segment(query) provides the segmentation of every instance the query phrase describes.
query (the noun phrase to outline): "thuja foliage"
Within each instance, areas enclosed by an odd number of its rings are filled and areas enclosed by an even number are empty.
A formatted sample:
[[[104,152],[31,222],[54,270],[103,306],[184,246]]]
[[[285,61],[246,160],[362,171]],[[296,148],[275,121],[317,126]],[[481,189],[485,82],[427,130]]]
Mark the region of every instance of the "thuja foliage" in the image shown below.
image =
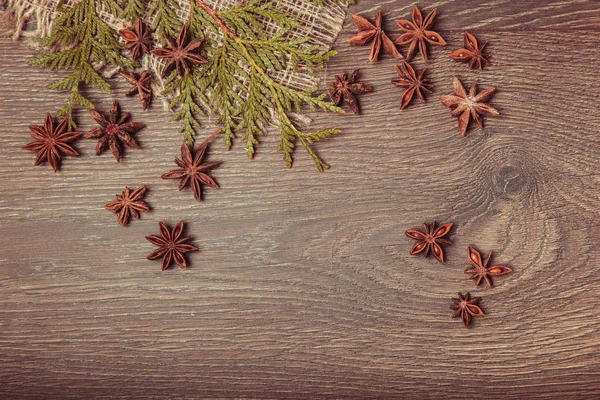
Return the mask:
[[[145,0],[123,0],[124,2],[122,9],[122,13],[118,14],[121,15],[131,23],[133,24],[137,18],[145,14]]]
[[[51,34],[47,37],[38,41],[47,49],[31,61],[32,65],[54,69],[62,69],[71,71],[70,75],[49,85],[49,89],[64,91],[69,91],[66,104],[58,111],[57,115],[65,115],[68,119],[69,127],[74,130],[76,126],[73,120],[73,106],[81,106],[92,109],[93,105],[80,91],[82,84],[97,88],[106,93],[111,93],[110,86],[97,70],[104,66],[117,66],[123,68],[132,68],[135,64],[121,55],[121,47],[116,38],[116,32],[103,22],[97,15],[102,6],[107,12],[116,13],[123,11],[120,6],[115,0],[81,0],[74,3],[72,7],[67,7],[59,3]]]
[[[223,39],[217,42],[208,40],[202,50],[209,63],[194,66],[190,74],[182,77],[173,72],[165,82],[165,93],[180,93],[171,101],[171,107],[179,110],[175,118],[182,121],[181,131],[185,133],[185,139],[191,145],[200,118],[210,112],[216,112],[224,133],[226,147],[230,148],[239,132],[249,158],[253,157],[259,136],[264,135],[268,124],[275,123],[280,133],[279,148],[288,167],[292,166],[294,148],[298,142],[305,148],[313,159],[320,172],[330,167],[317,156],[312,147],[313,143],[342,132],[338,129],[325,128],[310,132],[301,131],[291,118],[289,113],[300,112],[302,106],[307,106],[313,111],[318,110],[338,112],[344,112],[325,99],[325,94],[316,95],[316,87],[305,90],[296,90],[275,79],[276,75],[290,67],[295,72],[300,66],[312,72],[314,67],[319,67],[336,53],[307,44],[307,37],[290,40],[287,34],[298,26],[299,22],[271,1],[249,0],[231,9],[218,11],[211,9],[201,0],[195,0],[191,5],[189,31],[196,39],[213,32]],[[275,33],[267,34],[273,23],[277,28]]]
[[[175,0],[152,0],[149,5],[148,13],[152,22],[151,29],[156,32],[158,36],[166,35],[172,37],[176,37],[182,25],[175,12],[180,8],[178,4]]]

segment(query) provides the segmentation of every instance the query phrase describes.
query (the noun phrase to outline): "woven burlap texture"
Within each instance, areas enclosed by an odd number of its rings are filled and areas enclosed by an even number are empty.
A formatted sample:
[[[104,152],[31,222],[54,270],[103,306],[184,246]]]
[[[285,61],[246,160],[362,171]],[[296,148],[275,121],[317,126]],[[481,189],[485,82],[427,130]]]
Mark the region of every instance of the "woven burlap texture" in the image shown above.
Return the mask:
[[[309,37],[307,44],[316,45],[322,49],[329,50],[342,27],[346,12],[345,8],[328,0],[324,0],[322,7],[312,2],[301,0],[276,0],[276,4],[300,22],[300,26],[289,33],[289,39]],[[14,30],[11,34],[16,39],[21,38],[28,39],[30,46],[37,47],[34,39],[47,36],[51,32],[53,17],[56,12],[58,0],[4,0],[6,6],[5,17],[14,21]],[[278,82],[294,89],[301,90],[316,86],[318,82],[316,77],[301,68],[294,72],[291,67],[270,74]],[[160,93],[163,85],[160,75],[163,65],[156,57],[149,55],[144,58],[143,67],[151,70],[155,78],[155,93]],[[99,15],[109,26],[116,30],[131,27],[130,23],[100,9]],[[242,2],[238,0],[206,0],[205,3],[214,9],[219,10],[229,9]],[[176,0],[180,7],[176,14],[183,23],[188,19],[190,4],[188,0]],[[267,34],[273,33],[279,28],[275,25],[267,23]],[[65,0],[62,4],[68,7],[78,0]],[[213,40],[220,41],[221,37],[211,36]],[[117,71],[104,71],[109,75]],[[151,17],[145,16],[146,22]],[[162,103],[166,106],[167,100]]]

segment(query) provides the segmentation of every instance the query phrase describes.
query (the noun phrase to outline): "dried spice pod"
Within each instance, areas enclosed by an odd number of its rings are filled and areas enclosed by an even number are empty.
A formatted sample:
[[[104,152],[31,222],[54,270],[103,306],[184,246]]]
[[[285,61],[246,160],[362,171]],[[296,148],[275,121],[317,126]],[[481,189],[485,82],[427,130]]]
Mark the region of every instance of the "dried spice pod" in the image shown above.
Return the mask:
[[[487,104],[496,91],[496,88],[491,88],[477,94],[477,82],[473,81],[468,94],[459,79],[454,76],[453,80],[454,94],[450,95],[445,95],[440,97],[442,104],[449,108],[451,116],[458,117],[458,125],[461,135],[465,136],[470,121],[472,118],[481,129],[483,125],[482,115],[495,116],[500,115],[498,111],[493,107]]]
[[[397,49],[394,43],[381,28],[383,16],[382,10],[378,10],[376,14],[375,25],[360,15],[349,13],[353,20],[359,31],[356,35],[347,40],[349,43],[355,45],[363,45],[371,43],[371,49],[369,59],[372,63],[378,61],[380,52],[382,48],[384,52],[391,55],[396,58],[400,59],[404,58]]]
[[[117,161],[120,162],[121,157],[123,150],[123,145],[138,149],[139,145],[131,135],[145,127],[145,125],[137,122],[126,122],[130,115],[129,113],[120,113],[118,104],[115,100],[107,117],[94,110],[88,110],[94,119],[101,127],[90,130],[84,136],[87,138],[100,138],[96,147],[96,155],[100,155],[106,148],[110,148],[111,152]]]
[[[482,281],[486,281],[485,282],[489,288],[493,286],[492,276],[501,276],[512,272],[512,269],[506,266],[500,265],[493,265],[489,267],[487,265],[489,264],[492,254],[491,250],[483,261],[479,251],[470,246],[468,248],[468,256],[471,267],[466,268],[464,273],[471,274],[470,278],[475,282],[475,286],[479,286]]]
[[[152,54],[159,58],[165,59],[167,63],[162,73],[162,77],[165,78],[175,69],[180,77],[190,73],[190,66],[194,64],[203,64],[209,62],[197,53],[204,41],[204,38],[192,40],[188,42],[187,26],[184,23],[176,40],[165,36],[166,47],[152,50]]]
[[[180,179],[179,190],[183,190],[186,186],[191,185],[195,199],[201,202],[202,198],[202,184],[215,188],[220,186],[207,174],[211,169],[216,167],[223,162],[217,161],[204,162],[204,158],[208,147],[213,138],[222,131],[218,129],[200,144],[192,151],[184,142],[181,147],[181,160],[177,158],[173,161],[181,168],[167,172],[160,177],[163,179]]]
[[[126,93],[127,98],[128,97],[138,94],[139,98],[142,103],[143,110],[146,110],[152,99],[153,95],[151,84],[152,84],[152,76],[150,70],[143,70],[139,76],[133,72],[120,72],[120,75],[124,77],[133,87]]]
[[[445,46],[446,42],[437,32],[428,29],[433,25],[437,12],[437,7],[433,10],[423,19],[422,15],[418,8],[414,5],[412,15],[413,22],[406,20],[396,20],[396,23],[406,32],[395,41],[395,44],[402,45],[410,44],[406,57],[409,62],[412,58],[418,45],[418,47],[424,62],[428,62],[426,43]]]
[[[82,132],[68,132],[68,118],[64,118],[56,127],[51,114],[47,112],[43,126],[32,125],[28,127],[32,131],[31,136],[34,140],[23,147],[23,149],[37,152],[37,156],[35,162],[36,166],[46,161],[50,164],[54,171],[57,172],[61,165],[63,155],[69,155],[73,157],[79,156],[79,153],[69,144],[81,136]]]
[[[159,247],[149,255],[147,259],[152,260],[162,258],[162,269],[163,271],[169,268],[173,261],[184,270],[188,265],[186,260],[184,254],[190,252],[194,252],[199,250],[196,246],[186,243],[192,238],[188,236],[182,237],[185,221],[180,221],[171,231],[163,222],[159,222],[159,227],[161,236],[151,235],[146,237],[146,240]]]
[[[131,218],[138,219],[141,212],[146,212],[150,210],[149,204],[142,200],[148,188],[145,185],[133,190],[128,187],[120,194],[116,194],[116,200],[106,204],[105,208],[113,213],[117,214],[117,221],[122,226],[128,225]]]
[[[485,314],[482,310],[478,305],[481,300],[481,297],[473,297],[472,299],[470,293],[463,294],[459,292],[458,294],[458,298],[453,298],[452,300],[454,304],[450,308],[455,311],[452,318],[460,317],[464,324],[464,326],[468,328],[470,325],[473,317],[479,316],[483,316]]]
[[[450,231],[454,223],[446,223],[437,228],[436,227],[437,222],[433,221],[431,224],[423,223],[423,231],[415,230],[407,230],[405,233],[408,237],[417,241],[413,246],[410,252],[411,255],[421,254],[426,258],[431,252],[440,263],[444,263],[444,258],[443,245],[449,245],[453,242],[444,238]]]
[[[150,31],[144,23],[141,18],[138,17],[134,24],[133,30],[123,29],[119,31],[120,36],[126,41],[124,48],[130,51],[131,57],[132,59],[137,61],[145,54],[149,52],[153,44]]]
[[[404,60],[400,66],[394,66],[399,78],[391,80],[391,83],[399,87],[406,88],[401,98],[400,105],[400,109],[404,109],[410,102],[414,96],[415,92],[417,94],[421,102],[426,102],[422,92],[424,91],[431,92],[432,86],[424,77],[427,68],[423,68],[423,69],[417,77],[417,75],[412,67]]]
[[[488,59],[483,55],[483,51],[488,42],[487,40],[480,46],[475,36],[466,31],[464,34],[464,48],[454,51],[450,56],[453,60],[460,62],[469,62],[468,68],[473,71],[475,68],[482,70],[485,65],[489,63]]]
[[[372,92],[373,88],[358,80],[359,70],[357,69],[349,77],[345,72],[340,76],[335,76],[335,81],[329,83],[329,93],[333,102],[337,106],[346,103],[355,114],[360,114],[360,110],[358,102],[358,95],[360,94]]]

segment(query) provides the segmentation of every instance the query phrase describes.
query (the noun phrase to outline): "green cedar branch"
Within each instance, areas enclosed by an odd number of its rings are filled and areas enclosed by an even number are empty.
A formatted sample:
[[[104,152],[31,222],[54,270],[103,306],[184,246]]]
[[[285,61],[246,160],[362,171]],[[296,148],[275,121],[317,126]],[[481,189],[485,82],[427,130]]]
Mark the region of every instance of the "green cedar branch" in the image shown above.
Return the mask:
[[[121,15],[127,19],[130,23],[134,23],[138,17],[142,17],[145,13],[145,9],[146,5],[145,0],[123,0],[124,4],[122,11]]]
[[[121,47],[116,38],[116,33],[98,17],[97,8],[104,6],[109,10],[114,10],[118,5],[113,1],[107,2],[91,0],[82,0],[71,7],[60,6],[56,9],[59,13],[54,22],[51,35],[38,41],[47,49],[29,63],[34,66],[73,71],[70,75],[47,86],[50,90],[69,91],[66,104],[56,114],[60,116],[67,116],[69,129],[75,130],[76,125],[73,119],[73,108],[77,106],[93,109],[94,105],[81,93],[80,88],[82,84],[97,88],[106,93],[111,93],[110,84],[99,74],[98,69],[107,66],[117,66],[123,68],[133,68],[135,64],[121,55]]]
[[[175,0],[153,0],[149,8],[148,13],[152,20],[151,29],[157,32],[158,36],[162,36],[165,35],[171,37],[176,37],[181,28],[182,25],[176,13],[180,8]]]
[[[249,78],[248,97],[235,114],[243,120],[234,127],[225,127],[226,143],[231,143],[234,129],[247,129],[242,140],[246,141],[246,147],[250,159],[254,152],[254,146],[258,143],[257,136],[263,133],[265,125],[271,118],[267,108],[274,108],[280,131],[281,139],[278,150],[284,152],[283,157],[288,167],[292,167],[295,142],[300,141],[314,161],[320,172],[330,167],[319,158],[312,148],[312,143],[342,132],[338,129],[323,129],[308,133],[299,131],[289,118],[287,112],[294,108],[299,110],[302,103],[308,104],[311,109],[321,108],[328,111],[343,112],[340,108],[324,100],[325,95],[314,97],[315,88],[304,92],[297,91],[279,84],[268,74],[267,70],[280,70],[284,67],[280,54],[289,54],[294,68],[299,59],[310,69],[316,64],[320,65],[335,53],[330,51],[314,53],[315,47],[300,48],[303,41],[286,42],[278,35],[271,39],[254,39],[260,36],[247,33],[248,39],[243,39],[230,30],[218,13],[200,0],[195,0],[197,5],[208,15],[221,30],[224,38],[219,59],[226,57],[233,58],[232,62],[241,61],[251,70],[247,73]],[[227,68],[216,68],[212,80],[219,82],[227,76]],[[216,87],[212,95],[223,104],[223,96],[232,90],[220,89]],[[225,106],[231,110],[236,109],[231,99],[227,99]]]
[[[174,117],[174,121],[184,121],[178,131],[185,132],[184,137],[185,142],[191,147],[194,143],[195,129],[201,126],[200,118],[206,116],[206,112],[201,105],[208,104],[209,100],[202,90],[201,90],[193,83],[198,77],[199,71],[193,68],[191,73],[182,77],[178,77],[177,71],[173,71],[166,81],[164,92],[171,92],[179,90],[179,94],[170,102],[169,109],[179,108]]]

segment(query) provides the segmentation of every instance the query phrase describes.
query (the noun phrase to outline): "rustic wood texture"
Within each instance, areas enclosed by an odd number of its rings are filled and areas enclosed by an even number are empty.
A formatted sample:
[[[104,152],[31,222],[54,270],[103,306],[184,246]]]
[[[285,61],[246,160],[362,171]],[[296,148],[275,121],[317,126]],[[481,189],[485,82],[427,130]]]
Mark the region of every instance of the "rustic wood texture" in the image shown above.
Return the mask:
[[[76,143],[83,156],[67,159],[57,175],[48,165],[33,167],[34,154],[20,149],[29,139],[27,125],[42,123],[46,111],[54,112],[66,96],[46,90],[45,85],[61,75],[25,66],[35,53],[24,44],[3,39],[0,67],[0,398],[264,398],[591,399],[600,397],[600,251],[598,150],[600,146],[600,29],[599,1],[442,1],[418,3],[425,13],[438,6],[437,30],[448,42],[448,47],[430,47],[429,76],[436,87],[424,105],[414,101],[406,110],[398,111],[401,90],[391,85],[395,61],[386,55],[377,65],[368,63],[368,47],[352,47],[345,42],[356,31],[349,17],[335,47],[340,52],[321,73],[325,83],[341,72],[361,68],[363,80],[376,90],[361,97],[363,115],[315,115],[315,126],[340,126],[346,134],[317,144],[318,151],[333,168],[320,175],[301,147],[290,171],[275,151],[277,134],[264,138],[254,161],[247,160],[241,144],[227,152],[220,142],[212,147],[211,158],[225,161],[214,173],[222,188],[206,190],[204,203],[195,202],[190,191],[177,192],[177,182],[160,180],[160,175],[171,169],[181,141],[177,126],[156,100],[151,110],[143,113],[137,99],[124,99],[127,84],[116,78],[114,96],[92,94],[102,112],[108,110],[113,97],[148,127],[139,133],[142,150],[128,150],[120,165],[107,153],[96,158],[92,139]],[[450,93],[453,74],[467,85],[476,78],[484,88],[499,87],[492,103],[503,115],[486,119],[485,129],[472,128],[464,138],[438,96]],[[191,269],[160,271],[160,263],[145,260],[154,247],[143,236],[158,232],[158,220],[174,223],[184,218],[202,252],[190,255]],[[433,219],[455,222],[446,265],[408,254],[413,243],[403,232]],[[102,206],[127,186],[149,185],[147,200],[154,210],[124,229]],[[470,243],[515,270],[510,276],[497,278],[495,289],[476,288],[463,272]],[[493,64],[482,72],[470,72],[447,56],[461,46],[465,29],[488,41]],[[381,6],[393,38],[402,33],[392,19],[410,17],[412,1],[361,1],[349,10],[372,17]],[[451,317],[450,300],[459,290],[481,296],[485,317],[477,318],[470,330]],[[78,113],[81,130],[94,126],[89,114]]]

